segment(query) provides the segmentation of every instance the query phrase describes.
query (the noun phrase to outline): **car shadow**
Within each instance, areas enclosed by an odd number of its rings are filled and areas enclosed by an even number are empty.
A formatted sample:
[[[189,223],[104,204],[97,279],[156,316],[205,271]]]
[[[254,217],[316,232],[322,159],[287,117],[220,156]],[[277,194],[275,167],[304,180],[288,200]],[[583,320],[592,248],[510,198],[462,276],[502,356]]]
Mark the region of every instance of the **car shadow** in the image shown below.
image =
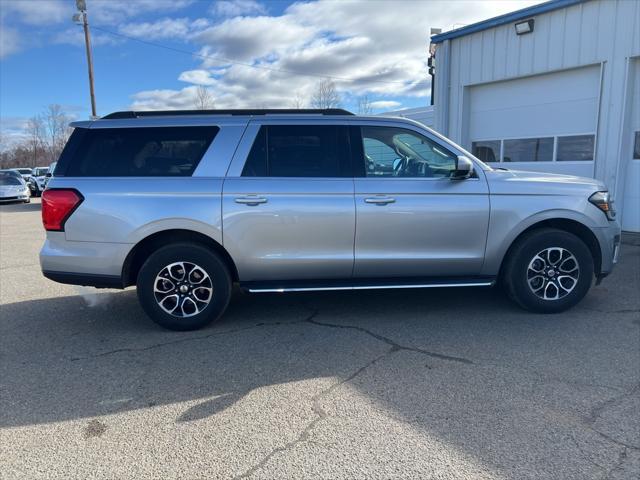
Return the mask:
[[[365,396],[381,413],[383,422],[409,422],[417,432],[449,444],[496,467],[517,461],[512,446],[525,438],[544,447],[536,453],[553,468],[555,456],[562,461],[561,449],[547,438],[562,438],[562,422],[551,423],[539,410],[547,408],[559,416],[573,403],[564,384],[525,370],[538,357],[569,348],[565,339],[576,337],[576,326],[584,315],[561,317],[526,314],[513,306],[495,289],[445,289],[250,295],[236,291],[222,321],[196,332],[168,332],[156,326],[142,313],[133,290],[53,298],[7,304],[0,306],[3,406],[0,410],[0,427],[8,428],[94,417],[164,405],[178,406],[175,423],[191,422],[214,417],[232,410],[247,397],[268,388],[284,389],[269,408],[288,408],[298,397],[288,397],[285,386],[314,379],[329,379],[331,385],[349,382],[345,395]],[[332,386],[319,393],[308,392],[308,400],[314,402],[313,416],[331,400]],[[495,356],[512,356],[514,363],[523,362],[522,373],[495,366]],[[346,401],[347,412],[354,406]]]
[[[22,202],[18,203],[8,203],[0,204],[0,213],[20,213],[37,211],[41,210],[41,202],[34,202],[33,199],[30,203],[26,203]]]

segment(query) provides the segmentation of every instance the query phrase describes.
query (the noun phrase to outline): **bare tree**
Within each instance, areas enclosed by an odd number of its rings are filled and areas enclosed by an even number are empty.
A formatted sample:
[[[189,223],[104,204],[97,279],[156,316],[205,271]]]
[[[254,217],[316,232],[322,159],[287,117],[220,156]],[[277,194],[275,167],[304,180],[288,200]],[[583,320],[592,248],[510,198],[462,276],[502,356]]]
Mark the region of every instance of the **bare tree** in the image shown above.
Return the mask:
[[[46,152],[45,132],[45,128],[43,120],[40,114],[32,117],[26,122],[25,129],[27,135],[25,143],[25,146],[32,154],[28,165],[34,167],[39,166],[38,161],[45,156]]]
[[[62,106],[57,104],[52,104],[47,106],[42,116],[46,140],[46,144],[49,155],[49,162],[53,162],[57,160],[71,132],[69,125],[71,118],[64,110]]]
[[[359,98],[358,99],[358,114],[363,115],[368,115],[373,113],[373,109],[371,100],[368,95],[365,95]]]
[[[199,110],[205,110],[214,108],[215,104],[213,97],[209,89],[208,90],[205,86],[199,85],[196,90],[195,99],[195,108]]]
[[[46,107],[42,114],[31,117],[24,125],[20,140],[15,142],[6,142],[4,137],[1,143],[5,147],[0,149],[0,168],[44,166],[57,160],[69,137],[71,130],[68,124],[72,120],[61,105],[53,104]]]
[[[295,95],[291,101],[291,108],[298,109],[302,109],[306,107],[306,102],[301,92],[297,91]]]
[[[324,109],[340,107],[341,103],[340,94],[337,92],[335,84],[332,80],[328,79],[318,83],[311,99],[311,104],[313,108]]]

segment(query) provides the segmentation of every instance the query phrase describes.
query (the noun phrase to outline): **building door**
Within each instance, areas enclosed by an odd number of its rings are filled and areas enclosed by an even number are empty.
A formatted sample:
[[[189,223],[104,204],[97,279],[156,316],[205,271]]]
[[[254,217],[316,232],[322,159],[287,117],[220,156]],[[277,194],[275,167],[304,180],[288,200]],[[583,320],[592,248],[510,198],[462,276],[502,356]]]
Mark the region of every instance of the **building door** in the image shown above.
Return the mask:
[[[469,87],[468,133],[465,137],[475,156],[494,166],[592,177],[594,173],[594,160],[599,98],[600,65],[592,66],[473,86]]]
[[[623,160],[629,162],[626,174],[623,204],[622,226],[623,230],[634,232],[640,232],[640,59],[636,58],[631,65],[630,78],[632,82],[631,110],[629,135],[624,140],[629,148],[623,148],[623,151],[629,152]]]

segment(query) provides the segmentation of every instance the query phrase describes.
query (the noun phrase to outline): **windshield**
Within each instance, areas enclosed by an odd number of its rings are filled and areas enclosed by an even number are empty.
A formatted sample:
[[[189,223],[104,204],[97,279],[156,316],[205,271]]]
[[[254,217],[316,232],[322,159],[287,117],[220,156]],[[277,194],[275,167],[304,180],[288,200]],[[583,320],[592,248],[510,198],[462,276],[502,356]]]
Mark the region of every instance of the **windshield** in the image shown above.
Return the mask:
[[[6,175],[0,175],[0,186],[19,186],[22,184],[20,180],[17,177],[4,174]]]
[[[30,175],[32,174],[32,170],[31,169],[23,168],[19,168],[17,169],[16,169],[20,174],[25,175]]]

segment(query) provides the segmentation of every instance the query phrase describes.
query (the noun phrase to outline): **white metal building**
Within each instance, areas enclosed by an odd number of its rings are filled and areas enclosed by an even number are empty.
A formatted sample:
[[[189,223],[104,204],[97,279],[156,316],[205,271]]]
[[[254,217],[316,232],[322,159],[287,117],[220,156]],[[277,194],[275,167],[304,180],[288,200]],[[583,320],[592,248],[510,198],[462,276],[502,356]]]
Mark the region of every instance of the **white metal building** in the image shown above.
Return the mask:
[[[504,162],[506,167],[595,177],[605,181],[615,196],[618,213],[624,230],[640,232],[640,0],[555,0],[434,36],[431,41],[436,44],[435,110],[434,127],[484,160],[497,163]]]
[[[409,118],[416,121],[420,122],[425,125],[432,128],[434,127],[434,106],[425,106],[423,107],[410,108],[386,112],[379,114],[383,116],[389,116]]]

